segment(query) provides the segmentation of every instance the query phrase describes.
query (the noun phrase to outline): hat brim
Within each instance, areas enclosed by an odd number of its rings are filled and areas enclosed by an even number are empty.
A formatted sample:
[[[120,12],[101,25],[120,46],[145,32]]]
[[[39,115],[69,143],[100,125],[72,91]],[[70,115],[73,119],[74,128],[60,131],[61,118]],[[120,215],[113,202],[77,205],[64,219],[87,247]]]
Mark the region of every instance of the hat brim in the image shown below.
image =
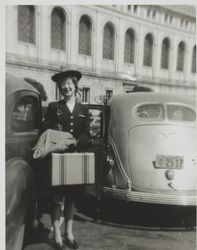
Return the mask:
[[[54,82],[58,83],[62,81],[64,79],[70,77],[75,77],[77,80],[78,81],[80,80],[82,76],[81,72],[74,70],[70,70],[62,72],[61,72],[54,74],[51,78]]]

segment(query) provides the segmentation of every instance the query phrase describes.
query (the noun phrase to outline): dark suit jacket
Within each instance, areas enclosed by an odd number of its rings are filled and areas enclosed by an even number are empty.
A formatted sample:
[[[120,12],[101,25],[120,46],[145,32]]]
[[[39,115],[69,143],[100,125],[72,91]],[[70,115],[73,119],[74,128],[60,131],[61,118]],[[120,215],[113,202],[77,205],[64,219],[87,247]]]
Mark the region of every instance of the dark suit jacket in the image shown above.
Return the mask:
[[[70,132],[73,136],[73,137],[79,140],[77,147],[77,149],[81,151],[82,148],[87,145],[89,137],[89,114],[88,110],[84,105],[80,103],[76,103],[73,112],[71,113],[66,104],[64,100],[60,100],[62,101],[54,102],[50,103],[48,107],[47,112],[42,125],[42,132],[43,132],[48,129],[63,130],[61,131]]]

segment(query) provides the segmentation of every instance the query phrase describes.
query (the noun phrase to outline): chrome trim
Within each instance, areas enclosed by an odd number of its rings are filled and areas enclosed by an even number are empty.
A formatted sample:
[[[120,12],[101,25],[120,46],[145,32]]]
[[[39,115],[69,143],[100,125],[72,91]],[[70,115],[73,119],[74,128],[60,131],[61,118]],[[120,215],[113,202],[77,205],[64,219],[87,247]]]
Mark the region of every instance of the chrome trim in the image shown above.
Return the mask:
[[[108,136],[110,144],[114,152],[116,158],[116,162],[119,169],[122,175],[123,179],[127,182],[128,186],[128,188],[131,188],[131,181],[127,175],[122,164],[119,156],[118,151],[114,142],[111,136],[110,135]]]
[[[192,206],[196,206],[196,192],[194,191],[189,194],[180,194],[180,191],[179,193],[173,192],[173,194],[165,193],[152,193],[127,190],[125,190],[114,188],[106,187],[102,187],[102,192],[104,196],[113,198],[127,201],[142,202],[146,203],[163,204],[171,205]]]

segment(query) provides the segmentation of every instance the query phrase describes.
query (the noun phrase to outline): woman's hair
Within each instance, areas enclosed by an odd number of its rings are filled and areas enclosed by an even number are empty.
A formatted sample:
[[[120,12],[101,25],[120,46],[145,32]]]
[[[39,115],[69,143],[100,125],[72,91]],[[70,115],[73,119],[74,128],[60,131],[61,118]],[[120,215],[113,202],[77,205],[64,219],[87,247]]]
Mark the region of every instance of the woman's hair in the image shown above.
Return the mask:
[[[71,79],[75,86],[75,88],[78,88],[78,82],[77,78],[73,77],[67,77]]]

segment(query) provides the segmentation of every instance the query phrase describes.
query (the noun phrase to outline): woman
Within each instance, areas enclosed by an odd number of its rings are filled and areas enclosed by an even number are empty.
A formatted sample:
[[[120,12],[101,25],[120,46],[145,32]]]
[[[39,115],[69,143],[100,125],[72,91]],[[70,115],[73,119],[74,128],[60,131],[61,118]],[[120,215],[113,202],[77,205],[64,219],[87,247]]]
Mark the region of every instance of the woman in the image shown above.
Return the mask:
[[[82,76],[79,71],[69,70],[70,71],[61,72],[53,75],[51,79],[58,84],[59,89],[64,99],[57,102],[54,102],[49,104],[45,118],[43,122],[42,131],[49,129],[54,129],[69,132],[73,135],[74,139],[65,145],[61,145],[56,151],[63,152],[72,152],[76,151],[80,152],[84,151],[84,147],[87,145],[89,136],[89,114],[88,110],[85,106],[80,103],[76,103],[76,94],[78,90],[78,82]],[[64,249],[63,241],[61,236],[60,227],[61,205],[62,199],[64,199],[64,206],[65,228],[65,244],[74,249],[78,248],[78,244],[74,238],[72,229],[75,206],[74,202],[79,194],[79,186],[63,186],[58,187],[52,187],[53,200],[51,216],[54,229],[54,238],[57,249]]]

